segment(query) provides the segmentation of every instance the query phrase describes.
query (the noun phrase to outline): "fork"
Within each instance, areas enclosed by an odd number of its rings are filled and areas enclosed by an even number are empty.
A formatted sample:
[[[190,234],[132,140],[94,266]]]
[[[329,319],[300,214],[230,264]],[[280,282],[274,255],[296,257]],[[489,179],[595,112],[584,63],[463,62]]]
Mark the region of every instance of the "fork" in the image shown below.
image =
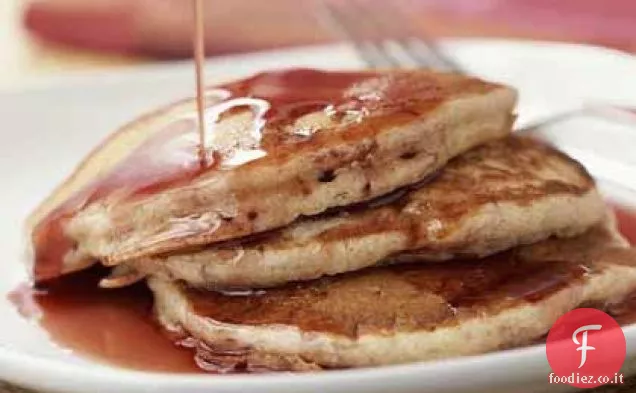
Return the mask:
[[[352,45],[360,58],[368,67],[376,69],[391,68],[411,68],[422,67],[441,71],[465,74],[468,73],[453,59],[444,53],[435,40],[419,31],[414,31],[401,2],[395,1],[343,0],[336,2],[329,0],[318,0],[318,10],[325,23]],[[588,103],[533,119],[525,120],[523,128],[516,128],[516,132],[532,132],[542,127],[551,125],[579,115],[589,115],[603,118],[616,122],[636,124],[636,109],[597,103]]]
[[[335,31],[352,44],[360,58],[371,68],[385,68],[394,67],[403,68],[426,67],[440,71],[463,72],[460,66],[438,48],[434,40],[421,34],[415,34],[401,6],[395,2],[380,1],[371,3],[359,0],[340,1],[336,3],[329,0],[320,0],[318,4],[324,21]]]

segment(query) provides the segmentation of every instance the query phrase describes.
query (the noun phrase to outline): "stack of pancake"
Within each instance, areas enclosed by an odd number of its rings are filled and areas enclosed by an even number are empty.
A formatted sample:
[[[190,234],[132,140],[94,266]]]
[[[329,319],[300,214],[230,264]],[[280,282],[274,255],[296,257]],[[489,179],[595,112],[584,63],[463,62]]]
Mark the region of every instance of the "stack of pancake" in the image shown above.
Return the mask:
[[[507,87],[463,76],[422,71],[336,72],[295,70],[266,73],[208,90],[206,160],[198,160],[194,101],[186,100],[142,118],[118,132],[83,162],[74,175],[35,212],[32,218],[36,281],[44,281],[100,263],[113,269],[101,284],[108,289],[146,280],[154,294],[158,319],[165,328],[190,338],[184,341],[197,349],[199,361],[221,370],[302,370],[383,365],[481,353],[528,343],[545,334],[560,315],[583,304],[603,304],[621,299],[636,288],[636,255],[618,232],[612,216],[586,170],[573,159],[542,142],[511,134],[516,93]]]

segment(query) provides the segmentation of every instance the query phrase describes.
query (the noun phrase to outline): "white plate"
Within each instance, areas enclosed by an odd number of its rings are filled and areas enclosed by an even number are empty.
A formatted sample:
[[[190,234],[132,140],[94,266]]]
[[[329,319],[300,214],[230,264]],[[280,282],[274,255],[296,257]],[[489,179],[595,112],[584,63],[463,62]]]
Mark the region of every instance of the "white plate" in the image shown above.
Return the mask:
[[[149,374],[129,371],[90,362],[51,344],[39,326],[23,320],[5,298],[5,294],[26,278],[22,254],[24,239],[22,227],[25,216],[74,166],[89,149],[119,125],[153,107],[193,93],[192,68],[189,63],[173,63],[159,66],[142,67],[106,75],[85,75],[36,82],[20,89],[0,92],[1,145],[0,150],[0,175],[3,180],[0,198],[0,242],[3,258],[0,269],[0,378],[35,388],[67,393],[92,391],[129,393],[146,391],[163,392],[249,392],[345,391],[349,392],[506,391],[535,390],[546,387],[549,370],[543,346],[534,347],[442,361],[362,370],[340,371],[299,375],[224,376]],[[569,109],[590,101],[636,106],[636,59],[626,54],[592,47],[525,42],[472,40],[448,42],[444,47],[474,74],[515,85],[521,90],[520,120],[524,122],[552,111]],[[584,161],[595,175],[604,180],[604,188],[609,195],[627,203],[636,203],[636,157],[632,150],[636,145],[636,128],[593,118],[575,118],[550,128],[545,132],[561,146]],[[208,76],[213,81],[245,75],[263,69],[296,66],[310,66],[328,68],[356,68],[362,66],[347,46],[328,46],[220,58],[209,61]],[[628,354],[636,355],[636,327],[627,327]]]

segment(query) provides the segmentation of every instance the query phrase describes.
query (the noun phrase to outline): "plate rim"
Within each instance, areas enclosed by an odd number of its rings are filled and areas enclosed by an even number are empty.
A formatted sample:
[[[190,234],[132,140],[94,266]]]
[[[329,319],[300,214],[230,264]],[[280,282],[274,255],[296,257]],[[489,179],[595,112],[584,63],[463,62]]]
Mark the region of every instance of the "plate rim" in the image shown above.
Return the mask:
[[[13,94],[27,91],[51,89],[72,85],[81,85],[87,83],[97,84],[106,83],[113,79],[130,78],[135,78],[141,75],[158,74],[168,71],[173,71],[178,68],[190,67],[192,60],[188,59],[177,59],[152,63],[130,64],[118,66],[111,68],[103,68],[87,70],[64,71],[60,74],[52,75],[45,74],[26,77],[18,84],[0,84],[0,94]],[[576,42],[502,38],[474,37],[458,37],[439,39],[439,46],[444,47],[495,45],[508,45],[546,48],[593,52],[607,56],[611,56],[636,62],[636,55],[620,49]],[[262,56],[277,56],[289,57],[296,53],[304,53],[311,51],[345,50],[354,52],[352,45],[342,42],[337,43],[320,44],[273,49],[243,53],[222,55],[208,58],[205,62],[207,66],[223,63],[257,59]]]

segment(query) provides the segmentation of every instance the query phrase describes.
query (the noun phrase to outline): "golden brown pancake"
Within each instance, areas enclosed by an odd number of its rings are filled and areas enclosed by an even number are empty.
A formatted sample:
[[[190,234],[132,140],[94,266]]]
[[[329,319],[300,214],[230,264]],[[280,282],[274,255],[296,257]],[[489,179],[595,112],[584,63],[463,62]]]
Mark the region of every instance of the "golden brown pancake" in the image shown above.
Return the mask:
[[[347,209],[336,214],[302,220],[281,230],[239,242],[232,242],[131,261],[102,284],[106,286],[122,286],[151,273],[167,280],[182,280],[193,286],[206,288],[241,287],[269,287],[292,281],[307,280],[369,267],[398,253],[401,260],[408,260],[408,252],[416,251],[418,262],[443,261],[462,256],[484,257],[518,245],[533,243],[554,235],[565,237],[580,234],[603,219],[606,208],[589,174],[575,161],[542,142],[513,136],[478,147],[450,161],[435,178],[414,188],[405,189],[376,201]]]
[[[227,370],[237,368],[265,368],[277,370],[302,370],[341,367],[362,367],[430,360],[481,353],[528,343],[546,333],[555,321],[566,312],[586,303],[597,303],[620,299],[636,289],[636,250],[629,248],[612,223],[596,227],[574,239],[552,239],[532,245],[518,248],[480,260],[450,262],[445,264],[412,264],[378,267],[309,282],[288,284],[284,287],[247,293],[217,293],[188,288],[184,285],[155,278],[148,281],[155,295],[157,315],[166,328],[192,336],[189,342],[198,342],[200,360]]]
[[[241,237],[288,225],[299,217],[315,215],[328,209],[372,199],[429,176],[453,157],[485,142],[507,135],[510,131],[516,95],[512,89],[465,76],[427,71],[331,72],[306,70],[265,73],[209,90],[207,155],[204,163],[199,160],[193,99],[160,110],[125,127],[89,156],[67,182],[48,198],[31,219],[36,260],[36,279],[52,278],[62,273],[79,269],[96,259],[112,265],[133,259]]]

